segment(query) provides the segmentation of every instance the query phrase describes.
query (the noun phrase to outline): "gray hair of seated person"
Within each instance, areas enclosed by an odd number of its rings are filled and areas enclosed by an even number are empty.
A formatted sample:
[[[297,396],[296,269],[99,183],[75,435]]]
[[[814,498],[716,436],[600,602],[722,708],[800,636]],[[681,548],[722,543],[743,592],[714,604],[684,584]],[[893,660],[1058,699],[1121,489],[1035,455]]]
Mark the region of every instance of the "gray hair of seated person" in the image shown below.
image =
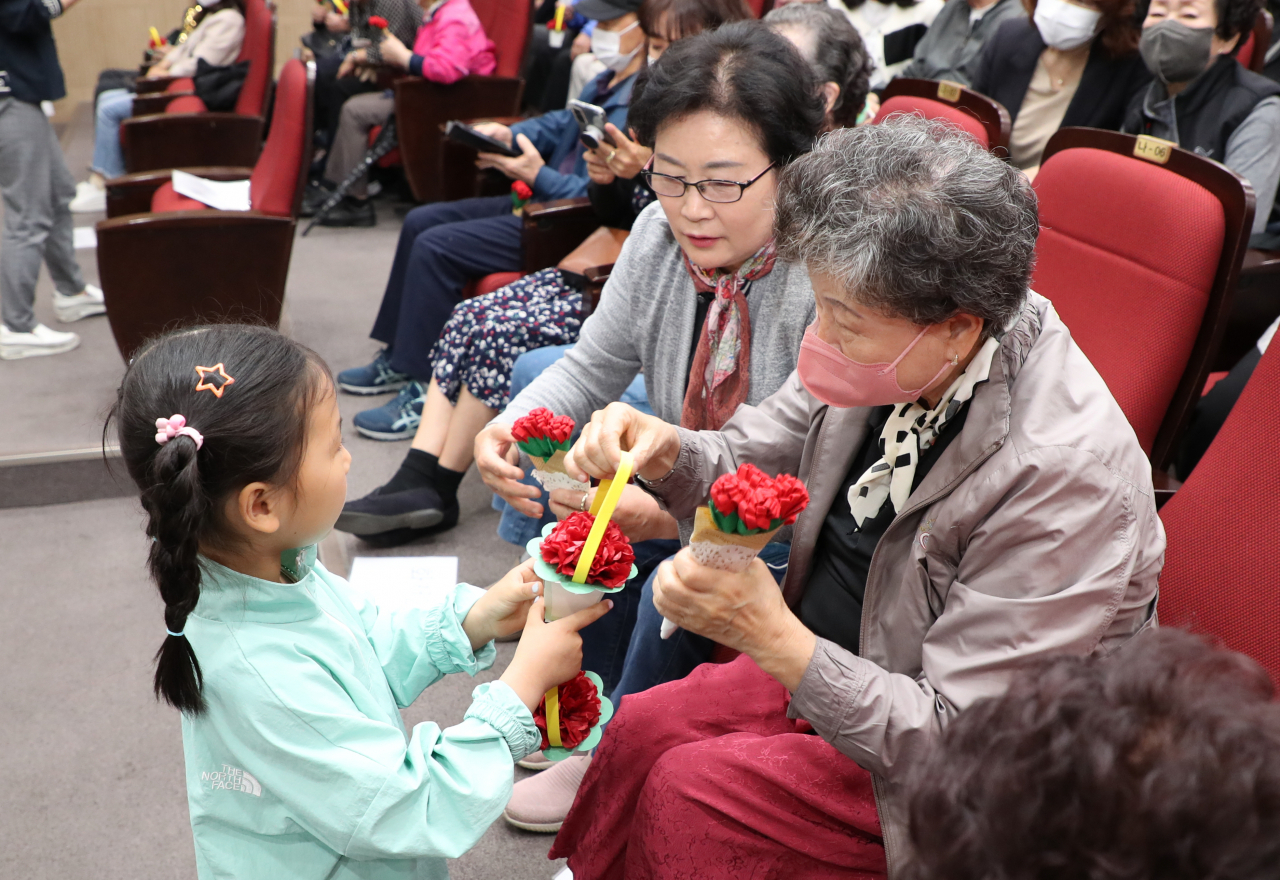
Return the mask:
[[[914,116],[893,116],[884,123],[837,130],[823,136],[813,150],[783,170],[778,189],[775,222],[779,256],[837,280],[854,301],[925,326],[964,312],[983,319],[986,335],[1008,326],[1023,307],[1029,287],[1039,226],[1036,198],[1026,178],[1015,168],[995,157],[955,126]]]
[[[832,127],[853,127],[865,104],[874,65],[862,39],[845,14],[829,6],[819,3],[793,3],[773,9],[763,18],[764,23],[774,29],[793,27],[803,29],[809,36],[810,45],[800,49],[821,83],[832,82],[839,86],[840,93],[830,112]]]

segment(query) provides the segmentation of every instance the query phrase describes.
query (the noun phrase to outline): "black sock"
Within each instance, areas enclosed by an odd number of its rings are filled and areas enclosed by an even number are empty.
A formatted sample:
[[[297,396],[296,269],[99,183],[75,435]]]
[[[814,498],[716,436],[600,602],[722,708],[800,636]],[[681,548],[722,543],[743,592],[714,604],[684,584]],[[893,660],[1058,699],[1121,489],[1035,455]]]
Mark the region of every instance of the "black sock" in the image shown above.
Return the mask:
[[[465,473],[451,470],[438,465],[434,479],[434,485],[445,507],[456,503],[458,488]]]
[[[438,456],[416,449],[410,449],[405,459],[392,479],[380,489],[380,494],[384,494],[426,487],[435,487],[438,467]]]

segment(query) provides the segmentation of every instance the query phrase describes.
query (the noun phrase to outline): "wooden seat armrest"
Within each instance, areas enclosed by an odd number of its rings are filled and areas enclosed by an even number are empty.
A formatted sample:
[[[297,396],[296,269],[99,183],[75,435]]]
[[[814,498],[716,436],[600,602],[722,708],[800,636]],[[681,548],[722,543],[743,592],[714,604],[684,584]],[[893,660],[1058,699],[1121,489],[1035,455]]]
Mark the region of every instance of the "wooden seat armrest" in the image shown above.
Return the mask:
[[[1152,474],[1155,502],[1158,510],[1170,499],[1182,485],[1182,481],[1172,476],[1167,472],[1158,470],[1153,467]]]
[[[151,94],[164,91],[170,84],[176,80],[185,77],[169,76],[152,78],[141,76],[136,79],[135,84],[135,90],[137,95],[142,95]]]
[[[587,198],[556,200],[526,205],[523,217],[522,243],[523,251],[523,271],[530,273],[555,266],[586,240],[600,225],[599,219]]]
[[[1261,275],[1280,274],[1280,251],[1267,251],[1256,249],[1247,249],[1241,268],[1241,275],[1257,276]]]
[[[494,117],[468,118],[456,120],[473,127],[480,124],[487,123],[497,123],[509,127],[526,120],[524,116],[496,116]],[[449,122],[445,122],[440,124],[440,131],[443,132]]]
[[[590,268],[583,272],[586,282],[583,292],[583,298],[584,318],[594,312],[598,306],[603,289],[614,268],[614,263]]]
[[[165,92],[135,96],[132,108],[132,117],[137,117],[163,113],[168,104],[176,98],[195,95],[193,91],[173,92],[175,93]]]
[[[120,126],[127,170],[131,172],[199,166],[228,166],[243,167],[255,165],[261,148],[264,121],[261,117],[209,112],[185,114],[161,114],[127,119]]]
[[[138,213],[149,213],[155,191],[172,179],[172,168],[127,174],[107,181],[107,217],[111,218]],[[252,173],[252,168],[240,167],[207,166],[180,169],[197,176],[213,180],[227,181],[248,179]]]

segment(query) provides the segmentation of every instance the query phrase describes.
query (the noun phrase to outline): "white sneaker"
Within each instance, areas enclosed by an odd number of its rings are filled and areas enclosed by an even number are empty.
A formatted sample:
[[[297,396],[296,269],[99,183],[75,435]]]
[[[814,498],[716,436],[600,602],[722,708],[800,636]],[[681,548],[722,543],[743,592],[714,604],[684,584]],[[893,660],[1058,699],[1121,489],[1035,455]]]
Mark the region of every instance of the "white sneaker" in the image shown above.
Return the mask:
[[[75,333],[55,331],[39,323],[29,332],[23,333],[11,331],[6,325],[0,323],[0,359],[11,360],[29,357],[53,355],[64,353],[75,349],[80,343],[80,337]]]
[[[87,284],[83,292],[68,296],[55,292],[53,299],[54,310],[58,321],[65,323],[75,322],[87,317],[104,314],[106,309],[102,290],[96,286]]]
[[[76,184],[76,195],[70,203],[69,208],[72,213],[101,213],[106,211],[105,189],[100,189],[87,181]]]

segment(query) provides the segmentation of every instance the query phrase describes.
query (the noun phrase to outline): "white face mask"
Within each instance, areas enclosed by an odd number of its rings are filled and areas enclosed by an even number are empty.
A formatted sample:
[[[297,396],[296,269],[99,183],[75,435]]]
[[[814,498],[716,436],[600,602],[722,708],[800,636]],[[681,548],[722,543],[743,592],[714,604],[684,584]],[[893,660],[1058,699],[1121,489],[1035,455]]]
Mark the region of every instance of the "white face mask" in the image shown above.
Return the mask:
[[[1038,0],[1034,16],[1034,22],[1042,38],[1047,45],[1058,50],[1067,51],[1077,48],[1089,42],[1097,32],[1101,18],[1101,12],[1069,3],[1064,0]]]
[[[615,72],[625,69],[640,50],[643,42],[630,52],[624,55],[620,50],[622,36],[640,25],[637,21],[620,31],[607,31],[597,26],[591,36],[591,50],[597,60],[607,68]]]

